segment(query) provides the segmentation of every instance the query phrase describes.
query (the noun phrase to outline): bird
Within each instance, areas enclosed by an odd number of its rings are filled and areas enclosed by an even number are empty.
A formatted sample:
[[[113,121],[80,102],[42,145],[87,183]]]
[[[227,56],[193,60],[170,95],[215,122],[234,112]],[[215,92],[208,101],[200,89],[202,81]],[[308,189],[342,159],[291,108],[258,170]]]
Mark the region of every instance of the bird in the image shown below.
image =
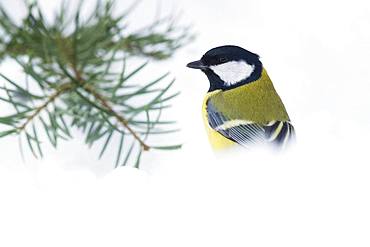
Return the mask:
[[[213,48],[205,53],[200,60],[188,63],[188,68],[201,70],[207,77],[209,81],[209,89],[205,96],[203,103],[202,110],[203,119],[211,146],[215,150],[222,150],[237,146],[241,146],[250,149],[257,145],[266,145],[275,147],[280,150],[285,149],[295,140],[295,131],[284,105],[264,67],[260,60],[260,56],[241,47],[232,45],[226,45]]]

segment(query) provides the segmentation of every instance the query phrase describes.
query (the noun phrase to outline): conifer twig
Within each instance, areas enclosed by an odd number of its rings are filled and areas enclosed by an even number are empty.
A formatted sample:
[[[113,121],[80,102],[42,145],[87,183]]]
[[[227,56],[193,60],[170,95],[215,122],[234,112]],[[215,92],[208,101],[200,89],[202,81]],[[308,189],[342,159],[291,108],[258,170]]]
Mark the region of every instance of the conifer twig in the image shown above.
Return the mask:
[[[129,125],[129,123],[123,116],[116,112],[113,108],[103,96],[96,92],[93,88],[88,85],[83,86],[83,87],[86,91],[90,93],[102,104],[105,109],[112,113],[119,123],[123,125],[132,135],[140,144],[144,151],[149,151],[151,147],[147,145],[138,135]]]
[[[84,89],[95,97],[102,105],[106,110],[112,113],[119,123],[123,125],[124,129],[125,127],[139,143],[145,152],[150,150],[150,148],[138,135],[129,125],[128,121],[121,115],[117,112],[115,111],[106,98],[97,92],[93,87],[89,86],[83,78],[81,74],[78,70],[74,64],[72,68],[76,77],[77,81]]]
[[[17,128],[19,132],[20,131],[24,130],[34,119],[36,117],[40,114],[40,112],[48,107],[48,105],[55,101],[58,97],[72,88],[71,85],[72,84],[67,84],[65,85],[64,85],[53,94],[52,95],[48,97],[47,101],[43,104],[35,108],[35,110],[33,114],[27,117],[26,121],[19,127]]]
[[[140,163],[142,152],[154,149],[170,150],[180,148],[180,145],[158,146],[147,137],[169,134],[178,130],[170,127],[175,122],[162,120],[162,111],[170,106],[170,101],[179,94],[171,92],[174,81],[166,82],[168,73],[153,79],[147,83],[137,85],[131,82],[152,62],[170,58],[176,50],[189,42],[192,38],[188,28],[175,25],[172,18],[164,18],[137,31],[127,31],[127,16],[132,11],[131,7],[123,15],[113,15],[114,1],[97,0],[94,10],[86,16],[80,16],[85,1],[81,0],[78,9],[73,13],[64,3],[57,13],[53,21],[47,21],[42,12],[37,1],[27,5],[28,13],[19,25],[0,3],[0,62],[7,58],[14,61],[22,68],[28,80],[24,81],[5,75],[5,71],[0,71],[0,102],[12,107],[15,113],[5,116],[0,115],[0,138],[15,134],[25,140],[32,154],[36,157],[43,157],[42,147],[46,137],[55,148],[60,140],[72,139],[72,127],[80,130],[85,136],[85,143],[91,146],[98,142],[102,146],[99,157],[103,156],[108,147],[118,147],[115,166],[131,164],[136,167]],[[136,66],[138,59],[144,59],[146,62]],[[114,146],[115,141],[120,143]]]

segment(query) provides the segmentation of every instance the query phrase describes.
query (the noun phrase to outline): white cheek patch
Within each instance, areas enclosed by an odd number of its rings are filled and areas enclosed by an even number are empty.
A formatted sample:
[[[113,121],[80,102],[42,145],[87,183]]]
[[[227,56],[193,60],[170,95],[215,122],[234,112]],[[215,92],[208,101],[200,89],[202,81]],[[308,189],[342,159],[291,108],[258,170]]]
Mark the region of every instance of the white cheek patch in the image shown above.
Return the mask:
[[[210,69],[212,69],[214,73],[215,73],[224,81],[226,86],[230,86],[243,80],[249,77],[253,72],[255,68],[255,66],[249,64],[244,61],[230,61],[232,62],[222,63],[224,64],[210,66]]]

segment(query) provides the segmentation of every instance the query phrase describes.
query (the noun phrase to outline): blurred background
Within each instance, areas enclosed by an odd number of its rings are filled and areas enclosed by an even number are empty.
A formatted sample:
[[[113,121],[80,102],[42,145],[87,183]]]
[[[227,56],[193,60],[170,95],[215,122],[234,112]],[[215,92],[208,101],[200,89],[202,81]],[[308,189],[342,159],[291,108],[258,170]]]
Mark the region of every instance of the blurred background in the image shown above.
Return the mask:
[[[170,72],[176,79],[175,87],[182,92],[165,116],[178,121],[182,131],[172,137],[184,144],[182,149],[169,152],[156,151],[144,154],[140,170],[124,167],[114,170],[112,158],[117,150],[112,150],[102,159],[98,161],[98,151],[89,150],[79,138],[61,144],[58,149],[46,148],[44,160],[36,160],[29,156],[24,163],[20,156],[16,138],[0,139],[0,228],[1,234],[0,243],[4,246],[255,246],[369,246],[370,198],[370,159],[368,155],[370,91],[370,31],[370,4],[366,1],[318,1],[269,0],[227,1],[143,0],[129,18],[132,26],[139,27],[153,21],[157,14],[181,13],[180,23],[192,24],[197,39],[176,53],[171,60],[150,64],[152,71]],[[297,132],[297,145],[287,153],[276,155],[259,150],[253,153],[237,153],[224,157],[214,155],[210,149],[201,118],[201,105],[209,83],[203,74],[184,67],[188,62],[198,59],[209,49],[224,44],[239,45],[259,55],[287,109]],[[0,0],[14,16],[22,17],[26,12],[20,0]],[[44,12],[51,15],[60,2],[40,0]],[[21,73],[10,64],[4,63],[0,68],[3,74]],[[126,9],[130,2],[117,0],[117,10]],[[70,5],[77,5],[78,1],[70,1]]]

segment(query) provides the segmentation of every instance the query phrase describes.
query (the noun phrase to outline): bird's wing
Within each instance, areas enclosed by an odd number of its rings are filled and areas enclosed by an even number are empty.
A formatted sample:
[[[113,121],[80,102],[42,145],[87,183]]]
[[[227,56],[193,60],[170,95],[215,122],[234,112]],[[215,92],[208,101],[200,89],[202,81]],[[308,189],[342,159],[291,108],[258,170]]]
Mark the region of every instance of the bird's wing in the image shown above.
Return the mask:
[[[224,114],[220,113],[210,101],[208,101],[207,106],[208,122],[210,127],[225,137],[243,146],[247,147],[257,143],[267,142],[275,144],[279,146],[285,146],[295,135],[294,129],[292,125],[289,121],[270,121],[269,123],[263,124],[255,123],[246,119],[233,119],[227,118]]]

